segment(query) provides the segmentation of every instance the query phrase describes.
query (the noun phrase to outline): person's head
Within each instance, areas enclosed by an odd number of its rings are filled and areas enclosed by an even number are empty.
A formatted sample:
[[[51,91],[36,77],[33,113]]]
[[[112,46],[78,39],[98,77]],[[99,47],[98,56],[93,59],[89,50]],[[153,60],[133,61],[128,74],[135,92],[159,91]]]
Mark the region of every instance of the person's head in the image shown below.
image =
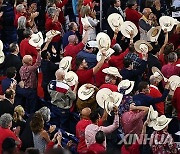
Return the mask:
[[[128,0],[127,5],[128,8],[137,9],[137,5],[138,7],[136,0]]]
[[[79,68],[86,69],[88,68],[88,64],[84,58],[80,57],[76,59],[76,68],[79,69]]]
[[[100,116],[98,111],[96,109],[95,111],[90,113],[90,120],[93,122],[91,123],[97,124],[99,120]]]
[[[50,60],[51,56],[49,52],[46,50],[45,50],[41,52],[41,55],[42,59],[46,60]]]
[[[17,94],[14,92],[16,91],[10,88],[8,88],[5,92],[5,98],[12,100],[15,98],[15,94]]]
[[[30,37],[33,33],[31,29],[30,28],[26,28],[23,32],[24,37],[26,38],[30,38]]]
[[[12,127],[12,119],[13,119],[11,115],[8,113],[3,113],[5,114],[1,115],[0,120],[0,125],[2,128],[9,129]]]
[[[7,67],[6,74],[7,78],[15,78],[16,76],[16,74],[17,72],[15,67],[9,67],[8,69]]]
[[[22,16],[18,18],[18,25],[17,29],[26,29],[26,17],[24,16]]]
[[[17,43],[11,43],[9,47],[9,51],[12,53],[17,54],[19,53],[19,47]]]
[[[78,31],[78,25],[74,22],[70,22],[69,25],[69,31],[74,31],[74,32]]]
[[[40,154],[40,153],[39,149],[38,149],[31,147],[32,148],[27,148],[25,152],[25,154]]]
[[[105,140],[105,135],[103,131],[98,131],[95,136],[96,143],[100,144],[104,144],[103,143]]]
[[[51,117],[50,113],[51,115],[51,113],[49,108],[44,106],[45,107],[40,108],[36,113],[40,113],[42,115],[43,119],[45,122],[49,122]]]
[[[29,5],[28,10],[30,13],[33,13],[37,11],[37,2],[34,0],[33,0],[27,5]]]
[[[12,138],[8,137],[9,138],[5,138],[2,143],[2,153],[5,154],[17,154],[18,152],[17,145],[16,141]]]
[[[168,62],[172,63],[177,61],[178,57],[176,53],[174,52],[172,52],[168,54]]]
[[[47,13],[50,18],[54,18],[55,15],[57,11],[58,10],[54,7],[49,7],[47,11]]]
[[[138,88],[139,92],[141,92],[145,94],[149,94],[150,92],[149,84],[146,82],[142,81],[138,84]]]
[[[24,59],[22,60],[24,64],[28,65],[32,65],[33,61],[33,59],[31,55],[26,55],[22,58]]]
[[[23,120],[22,119],[22,118],[25,114],[24,108],[20,105],[19,105],[15,107],[14,110],[13,119],[15,122]]]
[[[84,6],[84,5],[81,7],[80,14],[83,19],[85,16],[89,16],[91,11],[90,6],[88,5]]]
[[[119,0],[111,0],[110,3],[111,6],[114,7],[120,7],[121,5],[121,1]]]
[[[16,11],[22,15],[24,15],[26,13],[26,9],[23,4],[20,4],[16,6]]]
[[[72,44],[77,44],[78,43],[78,39],[76,35],[70,35],[68,38],[68,42]]]
[[[105,77],[105,83],[116,84],[117,77],[113,75],[107,74]]]
[[[133,43],[129,45],[129,52],[132,53],[136,52],[135,48]]]
[[[111,48],[115,51],[113,54],[114,55],[119,55],[122,51],[122,50],[121,46],[117,43]]]
[[[41,113],[34,113],[34,114],[30,123],[30,125],[32,132],[36,134],[42,131],[44,127],[44,121],[42,116]]]
[[[174,45],[171,43],[167,43],[164,48],[164,54],[167,55],[171,52],[175,51],[174,50]]]
[[[55,72],[56,80],[58,80],[63,81],[65,77],[65,73],[63,69],[59,69]]]
[[[92,46],[91,48],[87,42],[85,49],[86,48],[85,50],[90,53],[92,53],[94,49]]]
[[[159,78],[153,75],[151,75],[149,80],[151,85],[158,86],[160,81],[161,80],[157,79]]]
[[[155,6],[161,6],[160,0],[155,0],[154,3]]]
[[[89,119],[89,117],[91,113],[91,109],[89,107],[85,107],[87,108],[82,109],[81,114],[81,118],[85,119]]]
[[[124,58],[123,63],[125,68],[133,69],[133,63],[131,59],[129,58]]]
[[[152,12],[153,11],[149,8],[144,8],[144,9],[142,13],[148,20],[149,18],[149,16]]]

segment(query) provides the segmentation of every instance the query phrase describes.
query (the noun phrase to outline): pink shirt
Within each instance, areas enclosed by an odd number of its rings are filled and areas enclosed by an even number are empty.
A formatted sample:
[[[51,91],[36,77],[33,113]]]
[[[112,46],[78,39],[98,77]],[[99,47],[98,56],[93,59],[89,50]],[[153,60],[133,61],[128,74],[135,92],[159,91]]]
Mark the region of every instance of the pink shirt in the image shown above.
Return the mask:
[[[169,78],[173,75],[180,75],[180,67],[177,67],[176,64],[169,63],[165,65],[164,65],[161,70],[163,74],[166,78]]]
[[[106,134],[108,134],[112,132],[119,127],[119,115],[115,115],[113,124],[106,127],[102,126],[99,126],[94,124],[90,124],[86,127],[85,132],[85,139],[87,147],[88,147],[92,144],[96,143],[95,138],[96,133],[101,130],[102,131]],[[106,139],[104,143],[103,144],[105,148],[106,146]]]

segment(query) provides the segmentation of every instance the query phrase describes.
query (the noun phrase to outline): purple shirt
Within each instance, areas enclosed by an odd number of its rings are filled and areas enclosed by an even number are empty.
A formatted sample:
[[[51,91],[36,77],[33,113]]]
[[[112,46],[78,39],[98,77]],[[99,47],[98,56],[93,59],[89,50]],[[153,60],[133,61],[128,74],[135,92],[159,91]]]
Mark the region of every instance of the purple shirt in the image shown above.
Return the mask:
[[[169,63],[165,65],[164,65],[161,70],[163,74],[166,78],[169,78],[173,75],[180,75],[180,67],[175,66],[175,64]]]

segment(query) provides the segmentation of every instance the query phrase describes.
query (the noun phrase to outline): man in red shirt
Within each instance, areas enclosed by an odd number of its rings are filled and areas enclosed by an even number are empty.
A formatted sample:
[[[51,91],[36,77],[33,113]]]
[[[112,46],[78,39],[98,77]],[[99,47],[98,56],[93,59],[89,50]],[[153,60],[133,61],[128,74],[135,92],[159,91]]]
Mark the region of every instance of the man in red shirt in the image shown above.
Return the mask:
[[[75,70],[76,70],[75,60],[77,55],[84,47],[87,42],[88,38],[88,29],[85,33],[85,35],[81,42],[78,44],[78,39],[76,35],[70,35],[68,38],[69,44],[65,47],[64,52],[64,56],[71,56],[72,58],[72,62],[71,64],[73,72]]]
[[[104,63],[106,56],[106,51],[102,51],[102,55],[101,59],[96,65],[96,66],[90,69],[88,69],[88,65],[85,59],[80,57],[77,59],[76,60],[76,67],[78,68],[76,72],[76,73],[78,76],[79,84],[80,86],[84,84],[89,83],[94,84],[94,75],[96,75],[96,74],[101,68]]]
[[[157,86],[159,85],[159,81],[160,82],[158,78],[153,75],[151,75],[149,81],[150,79],[150,94],[149,95],[154,98],[161,97],[162,97],[162,95]],[[155,104],[156,108],[156,109],[160,115],[163,115],[164,113],[165,107],[164,102],[160,102]]]

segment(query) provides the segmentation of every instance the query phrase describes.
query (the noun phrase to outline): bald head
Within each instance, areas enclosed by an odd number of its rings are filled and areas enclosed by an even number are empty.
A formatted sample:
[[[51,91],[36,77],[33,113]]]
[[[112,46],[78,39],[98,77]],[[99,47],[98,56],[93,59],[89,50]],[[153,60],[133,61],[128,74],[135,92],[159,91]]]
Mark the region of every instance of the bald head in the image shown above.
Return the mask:
[[[63,69],[59,69],[55,72],[56,80],[60,80],[60,81],[64,80],[65,74],[64,70]]]
[[[82,108],[81,114],[82,118],[89,118],[90,112],[91,114],[91,109],[87,107],[83,109]]]
[[[22,58],[24,59],[22,60],[24,64],[28,65],[32,65],[32,60],[33,62],[32,56],[28,55],[26,55]]]
[[[69,43],[76,43],[77,42],[77,38],[76,35],[70,35],[68,38]]]

